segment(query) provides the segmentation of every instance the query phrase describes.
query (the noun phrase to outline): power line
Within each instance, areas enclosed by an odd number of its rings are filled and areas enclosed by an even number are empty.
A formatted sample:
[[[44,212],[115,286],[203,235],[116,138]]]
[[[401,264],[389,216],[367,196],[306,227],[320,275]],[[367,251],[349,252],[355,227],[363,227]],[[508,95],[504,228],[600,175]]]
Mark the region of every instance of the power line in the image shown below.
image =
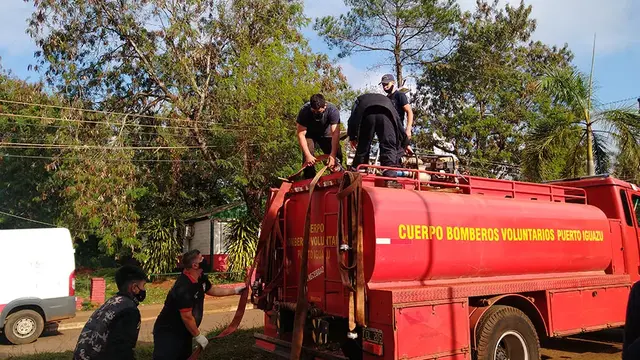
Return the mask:
[[[621,103],[633,100],[637,100],[640,96],[635,96],[633,97],[632,97],[624,99],[613,101],[606,103],[600,105],[602,106],[610,105],[614,104]]]
[[[125,126],[131,126],[151,128],[175,129],[186,130],[195,129],[195,127],[168,126],[162,125],[137,124],[133,123],[128,123],[122,124],[115,122],[88,120],[68,119],[42,116],[26,115],[20,114],[6,113],[0,112],[0,116],[16,117],[20,117],[39,120],[60,121],[79,123],[104,124],[118,127]],[[216,131],[248,131],[248,129],[244,129],[240,128],[236,129],[232,128],[224,128],[216,129],[206,128],[202,128],[202,130]],[[222,126],[221,124],[216,126]]]
[[[0,214],[15,218],[31,222],[49,226],[55,227],[57,228],[58,226],[48,223],[30,219],[16,215],[11,214],[6,212],[0,211]]]
[[[28,142],[32,141],[37,142],[46,142],[50,139],[39,137],[19,137],[16,135],[22,135],[20,134],[13,133],[3,134],[8,136],[4,137],[0,135],[0,140],[10,141],[18,143],[23,142]],[[152,146],[159,143],[160,139],[167,140],[163,137],[158,137],[160,138],[148,140],[134,139],[126,139],[130,142],[136,144],[146,144]],[[105,138],[100,138],[100,140],[109,141],[113,140],[109,137]],[[114,142],[117,136],[114,133],[113,138]],[[192,140],[197,140],[196,138],[192,138]],[[16,136],[9,136],[14,135]]]
[[[202,149],[203,147],[199,146],[121,146],[113,147],[101,145],[85,145],[63,144],[52,144],[30,143],[22,143],[0,142],[0,147],[13,148],[21,148],[52,149],[60,148],[65,149],[91,149],[114,150],[144,150],[177,149]],[[203,146],[206,148],[216,148],[216,146]]]
[[[163,137],[163,138],[168,137],[175,137],[189,139],[197,139],[197,137],[193,135],[188,135],[176,133],[164,134],[160,132],[146,132],[136,131],[130,133],[137,135],[153,135]],[[62,129],[68,129],[75,130],[69,126],[51,125],[47,124],[33,123],[16,123],[9,125],[26,126],[32,126],[53,128]],[[114,135],[116,135],[115,130],[114,131]],[[159,125],[158,128],[162,128]],[[230,131],[231,129],[227,129]]]
[[[177,162],[184,163],[210,163],[206,160],[184,159],[116,159],[96,158],[84,157],[48,156],[25,155],[3,154],[0,153],[0,158],[4,157],[13,158],[35,159],[46,160],[75,160],[82,161],[86,160],[95,161],[120,162],[130,162],[165,163],[173,163]]]
[[[0,99],[0,103],[5,103],[21,105],[32,106],[38,106],[47,108],[51,108],[75,111],[95,113],[106,115],[116,115],[130,117],[128,116],[135,117],[153,119],[157,120],[178,121],[192,123],[196,123],[211,124],[210,122],[199,120],[198,121],[184,118],[174,118],[163,116],[152,115],[148,115],[133,113],[126,113],[110,111],[81,108],[57,105],[43,104],[19,101]],[[258,127],[258,125],[242,125],[249,127]]]

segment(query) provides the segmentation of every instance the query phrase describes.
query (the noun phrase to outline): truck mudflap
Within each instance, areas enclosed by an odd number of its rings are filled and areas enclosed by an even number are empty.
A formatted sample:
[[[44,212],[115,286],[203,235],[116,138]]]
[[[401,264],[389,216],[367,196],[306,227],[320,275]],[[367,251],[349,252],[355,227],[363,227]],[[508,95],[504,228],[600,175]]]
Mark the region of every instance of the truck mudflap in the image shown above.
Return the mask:
[[[254,333],[254,337],[256,340],[254,347],[260,350],[280,357],[284,359],[289,359],[291,351],[291,343],[265,335],[261,333]],[[350,360],[341,353],[343,352],[331,352],[303,346],[301,352],[301,359],[316,360],[316,359],[335,360]]]

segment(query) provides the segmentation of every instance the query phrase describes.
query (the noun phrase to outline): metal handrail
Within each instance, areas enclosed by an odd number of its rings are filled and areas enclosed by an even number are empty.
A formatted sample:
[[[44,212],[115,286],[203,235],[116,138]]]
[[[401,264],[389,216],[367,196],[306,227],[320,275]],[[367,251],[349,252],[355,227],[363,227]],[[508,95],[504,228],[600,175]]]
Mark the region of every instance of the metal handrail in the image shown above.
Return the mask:
[[[387,180],[394,180],[401,183],[405,182],[414,183],[417,190],[420,191],[423,183],[450,187],[455,188],[466,188],[470,190],[478,190],[505,191],[505,189],[497,187],[471,185],[471,180],[476,179],[476,180],[489,181],[497,183],[510,184],[512,189],[507,192],[511,192],[514,198],[516,194],[531,195],[550,196],[552,203],[555,198],[574,199],[578,199],[583,200],[586,205],[587,197],[586,190],[580,188],[546,184],[532,183],[499,179],[494,179],[471,176],[464,176],[456,174],[435,172],[432,171],[406,168],[398,168],[374,165],[361,164],[355,169],[359,171],[366,168],[393,171],[405,171],[417,174],[424,173],[424,174],[442,176],[454,178],[461,178],[465,180],[467,184],[439,182],[437,181],[421,181],[417,175],[410,178],[404,177],[388,177],[372,174],[376,179]],[[543,188],[549,192],[540,192],[520,190],[514,189],[517,184],[528,186],[535,186]],[[553,189],[563,190],[564,194],[560,195],[553,194]],[[566,193],[570,191],[580,193],[577,195],[573,195]]]

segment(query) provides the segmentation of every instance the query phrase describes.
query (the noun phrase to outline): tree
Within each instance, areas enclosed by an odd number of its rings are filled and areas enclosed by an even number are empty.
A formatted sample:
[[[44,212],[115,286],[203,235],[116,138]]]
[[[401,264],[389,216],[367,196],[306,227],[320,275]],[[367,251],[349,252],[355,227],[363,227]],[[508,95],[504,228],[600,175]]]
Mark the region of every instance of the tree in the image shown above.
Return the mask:
[[[38,45],[36,70],[42,70],[48,82],[75,106],[100,110],[101,126],[82,128],[81,134],[65,133],[67,144],[91,144],[97,147],[115,147],[101,152],[67,148],[75,151],[59,172],[58,181],[72,190],[73,203],[95,217],[93,205],[100,204],[100,189],[108,188],[119,201],[100,221],[114,248],[138,247],[137,231],[146,221],[205,209],[240,198],[244,199],[252,216],[259,218],[266,188],[275,184],[279,175],[289,174],[299,162],[293,131],[297,110],[313,92],[324,91],[329,99],[339,104],[349,87],[339,69],[330,65],[325,57],[312,53],[298,30],[306,23],[300,3],[282,0],[251,1],[245,0],[179,2],[160,0],[142,2],[127,0],[115,2],[74,0],[70,1],[34,0],[36,8],[28,29]],[[77,183],[86,176],[82,170],[96,167],[87,183]],[[70,113],[85,125],[89,115]],[[93,160],[71,162],[78,158]]]
[[[567,108],[567,115],[564,120],[549,124],[543,124],[532,128],[527,143],[527,167],[542,167],[547,163],[554,161],[553,156],[556,147],[569,149],[569,156],[565,165],[565,174],[572,176],[584,173],[590,175],[609,172],[612,162],[612,155],[616,155],[622,164],[632,164],[640,158],[640,114],[629,109],[615,109],[603,110],[595,107],[589,79],[574,68],[550,68],[538,83],[539,90],[552,96],[554,106]],[[616,147],[616,151],[610,148],[611,144]],[[582,166],[586,162],[587,167]]]
[[[405,66],[411,67],[438,60],[438,55],[444,55],[446,47],[450,46],[456,22],[459,17],[459,9],[454,0],[345,0],[345,4],[351,8],[348,13],[339,17],[328,16],[317,20],[314,27],[331,47],[340,49],[339,57],[346,57],[355,52],[381,52],[385,54],[395,72],[398,85],[403,85]]]
[[[42,84],[29,84],[6,73],[0,68],[0,129],[0,197],[2,201],[0,219],[0,229],[46,227],[43,223],[56,224],[60,201],[58,194],[47,187],[47,183],[51,180],[51,157],[56,150],[43,148],[37,144],[50,142],[55,136],[55,126],[64,126],[61,122],[54,120],[60,115],[58,110],[39,106],[21,105],[20,102],[37,102],[45,106],[59,103],[57,98],[42,91]],[[24,218],[41,222],[37,224]]]
[[[414,138],[418,148],[436,149],[453,154],[460,160],[461,165],[477,175],[500,177],[518,177],[525,133],[530,125],[546,117],[549,99],[547,95],[536,92],[533,86],[537,76],[542,74],[545,64],[561,67],[568,65],[572,57],[568,49],[551,47],[529,40],[536,26],[535,20],[530,17],[532,7],[523,5],[499,7],[497,0],[492,3],[478,1],[476,11],[464,14],[456,48],[444,63],[426,66],[418,82],[418,90],[415,97],[416,126],[418,133]]]

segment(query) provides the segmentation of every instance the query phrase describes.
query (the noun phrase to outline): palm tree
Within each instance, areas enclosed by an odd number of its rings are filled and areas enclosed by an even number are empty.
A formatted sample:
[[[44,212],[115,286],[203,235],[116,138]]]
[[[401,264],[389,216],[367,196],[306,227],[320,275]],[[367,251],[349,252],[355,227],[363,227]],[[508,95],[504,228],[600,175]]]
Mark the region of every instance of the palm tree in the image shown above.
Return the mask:
[[[532,177],[545,178],[545,166],[561,166],[560,173],[566,176],[575,176],[584,172],[581,164],[586,161],[586,173],[591,176],[610,171],[612,157],[628,159],[640,159],[640,114],[630,109],[599,109],[593,106],[591,79],[571,67],[549,69],[537,84],[537,89],[551,97],[553,110],[548,117],[531,128],[528,134],[524,156],[524,168],[536,175]],[[565,157],[559,163],[558,157]],[[616,148],[611,150],[610,145]]]

